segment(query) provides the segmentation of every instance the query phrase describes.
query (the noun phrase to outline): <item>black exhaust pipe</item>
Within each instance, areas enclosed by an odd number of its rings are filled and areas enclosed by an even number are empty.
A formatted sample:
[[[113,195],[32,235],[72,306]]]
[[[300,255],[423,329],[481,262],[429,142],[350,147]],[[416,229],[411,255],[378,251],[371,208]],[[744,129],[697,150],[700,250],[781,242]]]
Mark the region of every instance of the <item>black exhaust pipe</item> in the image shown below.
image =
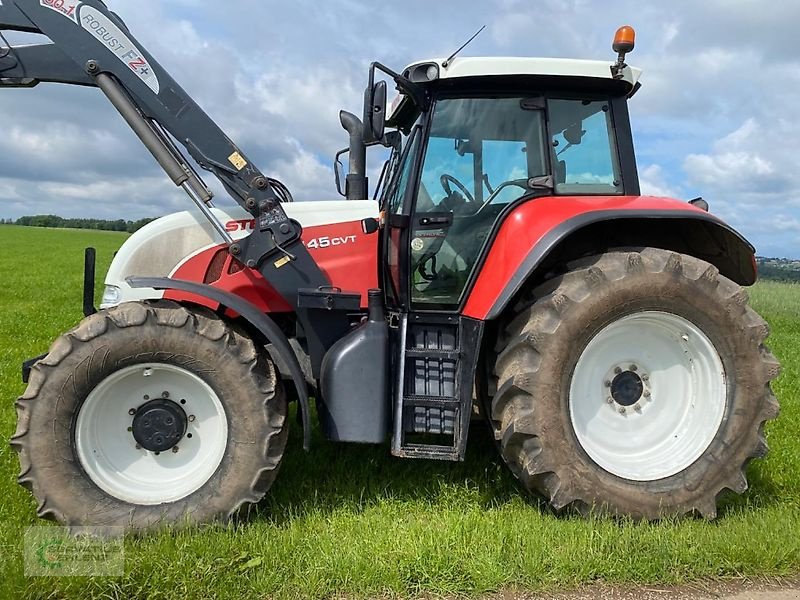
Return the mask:
[[[366,175],[366,146],[364,142],[364,126],[361,120],[352,113],[342,110],[340,114],[340,121],[343,127],[350,134],[349,155],[349,172],[346,178],[345,195],[348,200],[361,200],[368,199],[368,179]]]

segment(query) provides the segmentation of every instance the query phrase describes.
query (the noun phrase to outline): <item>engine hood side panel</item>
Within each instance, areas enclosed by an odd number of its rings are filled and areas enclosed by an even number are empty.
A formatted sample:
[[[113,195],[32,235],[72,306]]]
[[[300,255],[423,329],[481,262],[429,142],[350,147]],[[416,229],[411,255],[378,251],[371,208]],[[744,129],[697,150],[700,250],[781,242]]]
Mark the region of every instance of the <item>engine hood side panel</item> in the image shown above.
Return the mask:
[[[116,256],[106,278],[106,285],[120,288],[119,302],[165,297],[163,291],[146,288],[133,290],[125,281],[128,277],[169,277],[207,283],[243,297],[266,312],[287,312],[293,310],[257,272],[245,268],[226,254],[224,247],[211,226],[199,213],[183,212],[161,218],[143,228],[128,239]],[[378,217],[377,203],[372,201],[324,201],[285,204],[286,213],[304,226],[303,242],[335,287],[362,294],[362,302],[366,307],[367,290],[377,286],[377,235],[364,235],[359,222],[366,217]],[[213,209],[214,213],[234,239],[240,239],[252,233],[255,223],[250,215],[237,207],[227,210]],[[182,298],[203,304],[196,298]]]

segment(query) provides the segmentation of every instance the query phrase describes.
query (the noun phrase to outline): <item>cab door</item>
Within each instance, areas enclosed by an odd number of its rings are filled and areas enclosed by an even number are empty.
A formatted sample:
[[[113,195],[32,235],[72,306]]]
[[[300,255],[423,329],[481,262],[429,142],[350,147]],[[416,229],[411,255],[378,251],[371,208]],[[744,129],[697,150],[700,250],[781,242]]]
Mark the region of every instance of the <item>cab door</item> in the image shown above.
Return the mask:
[[[401,312],[408,307],[408,234],[412,201],[411,197],[416,176],[416,167],[422,137],[421,126],[417,125],[413,129],[408,139],[394,180],[387,189],[387,194],[382,206],[384,224],[381,243],[381,272],[382,286],[385,291],[387,309]]]

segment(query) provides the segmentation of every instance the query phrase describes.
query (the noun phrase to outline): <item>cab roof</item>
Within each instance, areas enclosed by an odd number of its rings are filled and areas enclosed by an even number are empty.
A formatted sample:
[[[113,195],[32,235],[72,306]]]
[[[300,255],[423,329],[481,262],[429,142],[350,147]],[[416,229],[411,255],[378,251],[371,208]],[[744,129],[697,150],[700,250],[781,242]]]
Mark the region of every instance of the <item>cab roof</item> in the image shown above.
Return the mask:
[[[618,78],[614,77],[611,61],[551,58],[516,57],[456,57],[448,62],[443,58],[436,58],[414,62],[404,69],[403,76],[415,83],[436,87],[445,84],[458,84],[459,81],[489,80],[508,81],[517,78],[540,80],[549,87],[560,87],[560,81],[574,89],[582,87],[581,80],[585,80],[587,88],[613,89],[617,93],[631,95],[636,89],[642,70],[635,67],[625,66]],[[387,126],[398,126],[413,117],[413,106],[409,98],[401,92],[387,111]],[[435,76],[431,78],[431,67]]]
[[[403,74],[415,80],[414,76],[422,66],[437,65],[439,79],[448,79],[466,77],[501,76],[523,75],[528,76],[550,76],[579,77],[597,79],[614,79],[611,68],[612,63],[608,61],[550,58],[514,57],[456,57],[444,66],[446,59],[438,58],[413,63],[406,68]],[[626,67],[622,72],[622,79],[632,88],[637,84],[642,70],[634,67]]]

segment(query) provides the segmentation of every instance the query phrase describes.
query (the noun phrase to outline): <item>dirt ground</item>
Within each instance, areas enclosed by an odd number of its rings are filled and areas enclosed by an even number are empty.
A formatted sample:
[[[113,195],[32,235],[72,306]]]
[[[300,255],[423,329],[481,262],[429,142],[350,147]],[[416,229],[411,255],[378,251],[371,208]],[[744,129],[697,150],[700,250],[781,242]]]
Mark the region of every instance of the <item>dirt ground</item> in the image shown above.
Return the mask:
[[[616,587],[597,584],[577,591],[546,595],[514,595],[510,594],[501,596],[501,600],[555,600],[800,600],[800,579],[787,580],[751,581],[726,583],[714,582],[702,582],[694,585],[680,586],[658,586]]]

